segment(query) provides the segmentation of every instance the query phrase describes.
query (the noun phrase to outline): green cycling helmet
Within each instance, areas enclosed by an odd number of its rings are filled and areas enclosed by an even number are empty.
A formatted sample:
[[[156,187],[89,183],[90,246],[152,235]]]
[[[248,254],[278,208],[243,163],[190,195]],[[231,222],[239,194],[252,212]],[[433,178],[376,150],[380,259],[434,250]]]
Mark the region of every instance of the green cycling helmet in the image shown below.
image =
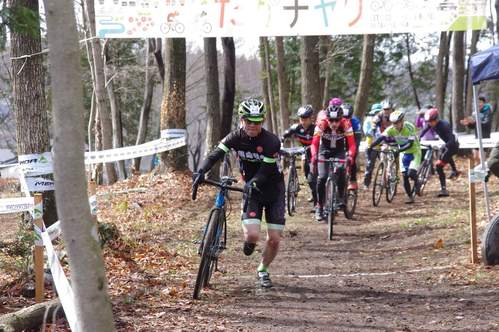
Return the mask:
[[[248,98],[243,101],[239,104],[238,113],[241,118],[246,119],[250,121],[257,121],[255,122],[263,121],[265,116],[266,112],[263,102],[257,99],[253,98]]]
[[[371,116],[375,115],[381,111],[383,109],[381,104],[380,103],[376,103],[372,105],[371,108],[370,112],[368,112],[368,115]]]

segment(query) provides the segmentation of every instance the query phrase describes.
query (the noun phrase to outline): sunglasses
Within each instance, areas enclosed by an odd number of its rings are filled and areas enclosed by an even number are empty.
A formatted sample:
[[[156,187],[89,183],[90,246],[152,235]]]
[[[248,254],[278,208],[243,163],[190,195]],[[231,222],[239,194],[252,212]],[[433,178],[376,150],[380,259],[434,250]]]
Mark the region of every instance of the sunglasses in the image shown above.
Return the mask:
[[[329,122],[340,122],[341,119],[329,119]]]
[[[261,125],[263,123],[263,119],[262,121],[252,121],[248,119],[244,119],[244,122],[249,125],[251,124],[256,125]]]

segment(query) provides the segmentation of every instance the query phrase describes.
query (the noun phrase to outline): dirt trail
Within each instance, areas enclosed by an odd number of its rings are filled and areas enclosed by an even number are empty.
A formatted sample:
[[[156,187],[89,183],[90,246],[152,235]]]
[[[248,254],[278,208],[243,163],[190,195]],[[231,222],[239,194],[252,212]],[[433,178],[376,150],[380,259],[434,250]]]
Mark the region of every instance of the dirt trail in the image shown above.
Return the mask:
[[[326,240],[326,225],[312,221],[312,214],[308,212],[308,203],[301,201],[298,216],[288,219],[282,250],[270,270],[275,287],[267,291],[257,288],[254,270],[260,257],[260,249],[249,259],[242,254],[240,232],[236,225],[231,228],[230,249],[223,253],[221,264],[226,274],[217,273],[213,280],[213,289],[207,292],[186,319],[210,320],[212,329],[217,326],[233,330],[255,331],[272,330],[295,331],[444,331],[454,330],[469,331],[499,331],[499,288],[499,270],[471,266],[468,262],[469,243],[465,178],[450,183],[451,198],[436,199],[435,177],[426,194],[412,205],[405,205],[400,191],[392,205],[384,201],[378,209],[370,205],[370,192],[361,192],[356,219],[349,222],[341,214],[336,225],[336,235],[333,241]],[[208,326],[198,326],[202,331]]]

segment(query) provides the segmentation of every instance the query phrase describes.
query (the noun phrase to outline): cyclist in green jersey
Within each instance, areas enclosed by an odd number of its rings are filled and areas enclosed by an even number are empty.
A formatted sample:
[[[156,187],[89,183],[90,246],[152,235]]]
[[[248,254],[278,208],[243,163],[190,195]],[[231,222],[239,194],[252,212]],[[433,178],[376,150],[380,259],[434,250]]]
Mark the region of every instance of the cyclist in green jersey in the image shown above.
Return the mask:
[[[383,142],[396,144],[399,146],[401,154],[399,157],[400,167],[403,177],[404,188],[407,195],[406,204],[410,204],[414,202],[414,198],[412,195],[412,190],[410,182],[411,178],[414,182],[414,186],[417,179],[417,171],[421,163],[421,149],[417,133],[416,128],[413,124],[404,120],[404,113],[401,111],[395,111],[390,114],[389,120],[393,124],[390,126],[370,145],[369,150]]]

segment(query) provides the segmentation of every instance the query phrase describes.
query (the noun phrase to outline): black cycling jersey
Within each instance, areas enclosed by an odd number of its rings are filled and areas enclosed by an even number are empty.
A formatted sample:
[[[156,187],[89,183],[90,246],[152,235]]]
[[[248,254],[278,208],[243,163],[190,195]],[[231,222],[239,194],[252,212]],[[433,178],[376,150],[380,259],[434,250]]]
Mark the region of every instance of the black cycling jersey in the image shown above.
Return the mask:
[[[283,176],[277,164],[277,159],[281,144],[277,136],[262,128],[262,132],[256,137],[250,137],[245,133],[243,129],[238,129],[230,133],[222,140],[217,148],[208,155],[206,159],[202,164],[200,168],[203,172],[207,171],[219,160],[223,158],[224,154],[232,150],[236,151],[238,158],[240,171],[243,177],[246,182],[253,179],[256,183],[257,187],[262,191],[263,196],[270,199],[277,196],[276,191],[278,190],[276,183],[283,181]]]
[[[453,132],[452,131],[450,124],[445,120],[439,120],[436,126],[434,127],[433,128],[437,135],[447,144],[444,144],[448,147],[454,146],[457,142],[456,138]],[[420,137],[424,136],[429,129],[433,127],[431,127],[427,124],[423,130],[421,132],[419,136]]]
[[[311,144],[315,129],[315,125],[311,124],[308,128],[305,129],[302,124],[294,124],[288,130],[287,129],[283,135],[282,140],[283,140],[290,137],[295,137],[301,144],[305,146],[309,146]]]

